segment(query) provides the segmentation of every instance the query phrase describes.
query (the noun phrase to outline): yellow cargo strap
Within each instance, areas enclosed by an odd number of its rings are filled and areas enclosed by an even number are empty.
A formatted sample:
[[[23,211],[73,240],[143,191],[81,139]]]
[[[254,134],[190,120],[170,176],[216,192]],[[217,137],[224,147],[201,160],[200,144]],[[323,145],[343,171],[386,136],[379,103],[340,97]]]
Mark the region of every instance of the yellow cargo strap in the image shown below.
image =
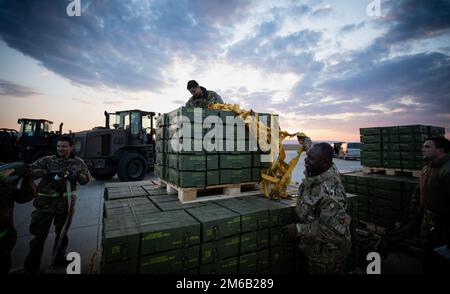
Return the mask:
[[[290,133],[279,130],[279,156],[276,160],[272,162],[270,168],[264,171],[261,171],[261,189],[264,193],[265,197],[272,199],[288,198],[287,187],[290,184],[292,172],[297,164],[301,154],[305,149],[305,144],[302,144],[297,151],[297,154],[289,163],[285,162],[286,157],[286,153],[282,143],[287,138],[295,137],[308,138],[308,136],[302,132]],[[253,133],[252,128],[249,128],[252,135],[258,140],[260,136],[267,138],[267,142],[271,142],[271,128],[258,120],[258,113],[253,111],[241,110],[239,105],[235,104],[229,104],[213,103],[208,105],[209,109],[232,111],[235,113],[245,121],[246,125],[250,123],[244,119],[250,116],[254,116],[256,121],[257,127],[256,134]]]

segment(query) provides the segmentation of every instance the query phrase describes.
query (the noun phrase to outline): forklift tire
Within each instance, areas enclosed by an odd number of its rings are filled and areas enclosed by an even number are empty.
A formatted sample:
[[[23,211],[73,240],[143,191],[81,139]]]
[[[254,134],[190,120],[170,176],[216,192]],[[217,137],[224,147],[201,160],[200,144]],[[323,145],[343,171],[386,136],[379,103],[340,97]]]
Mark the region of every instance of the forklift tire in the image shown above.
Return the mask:
[[[93,177],[97,180],[101,181],[108,180],[114,177],[116,173],[115,170],[114,172],[108,173],[93,173],[91,172],[92,177]]]
[[[144,157],[139,154],[135,153],[126,153],[120,160],[118,165],[117,174],[121,181],[140,181],[145,177],[147,169],[146,165],[146,161]]]

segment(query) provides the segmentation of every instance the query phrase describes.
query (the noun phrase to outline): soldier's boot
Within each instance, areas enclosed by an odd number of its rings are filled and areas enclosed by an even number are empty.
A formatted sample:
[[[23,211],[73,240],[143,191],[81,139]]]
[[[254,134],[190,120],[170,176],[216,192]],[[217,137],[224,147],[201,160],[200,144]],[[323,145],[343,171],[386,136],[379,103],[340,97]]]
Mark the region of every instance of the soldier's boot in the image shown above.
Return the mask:
[[[26,258],[24,265],[24,267],[25,273],[34,274],[39,272],[41,262],[41,258],[43,253],[45,241],[45,238],[40,237],[36,236],[30,243],[30,252]]]

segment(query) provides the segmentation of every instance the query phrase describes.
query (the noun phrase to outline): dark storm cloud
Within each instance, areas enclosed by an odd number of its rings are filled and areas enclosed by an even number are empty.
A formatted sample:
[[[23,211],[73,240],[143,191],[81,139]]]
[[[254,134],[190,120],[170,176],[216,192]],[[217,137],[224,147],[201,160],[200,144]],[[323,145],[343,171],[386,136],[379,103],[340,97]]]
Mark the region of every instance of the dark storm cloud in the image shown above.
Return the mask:
[[[337,60],[337,64],[327,66],[322,72],[306,73],[292,90],[292,96],[285,108],[290,109],[301,102],[309,103],[308,107],[299,106],[295,109],[300,114],[313,113],[321,115],[351,113],[381,114],[382,110],[374,110],[373,106],[382,105],[386,111],[395,111],[397,117],[401,114],[413,121],[416,114],[433,117],[439,114],[448,119],[450,108],[450,60],[448,55],[437,52],[428,52],[406,55],[402,52],[413,49],[414,41],[427,38],[431,38],[450,33],[450,1],[419,1],[405,0],[388,2],[383,8],[389,7],[388,12],[385,17],[374,22],[385,29],[385,33],[376,39],[366,48],[356,51],[339,52],[333,55],[332,59]],[[342,28],[341,32],[353,31],[364,23],[347,25]],[[389,57],[390,49],[395,45],[395,57]],[[412,103],[401,101],[403,97],[411,97]],[[321,102],[325,97],[333,97],[333,101]]]
[[[446,0],[401,0],[397,1],[391,1],[389,11],[386,16],[382,21],[388,23],[389,29],[387,33],[382,37],[382,41],[390,44],[404,41],[414,39],[428,38],[449,32],[450,26],[450,1]]]
[[[8,81],[0,79],[0,96],[9,97],[25,98],[30,97],[34,95],[39,95],[39,93],[32,89],[31,88]]]
[[[76,83],[91,86],[101,86],[116,87],[132,90],[149,90],[156,91],[164,85],[162,71],[176,54],[181,55],[185,58],[196,58],[206,60],[220,51],[220,46],[216,46],[222,37],[222,25],[231,26],[235,19],[240,17],[242,12],[238,8],[245,8],[246,1],[139,1],[132,4],[125,1],[81,1],[83,8],[81,17],[67,17],[66,12],[67,1],[0,1],[0,36],[8,45],[37,60],[47,68]]]
[[[298,31],[289,35],[280,37],[275,35],[280,24],[276,21],[264,23],[260,25],[255,36],[241,41],[232,46],[227,53],[227,58],[231,61],[237,63],[248,64],[268,71],[285,73],[286,72],[294,72],[301,73],[309,71],[319,71],[323,66],[322,62],[316,61],[312,49],[316,47],[321,38],[322,33],[306,29]]]

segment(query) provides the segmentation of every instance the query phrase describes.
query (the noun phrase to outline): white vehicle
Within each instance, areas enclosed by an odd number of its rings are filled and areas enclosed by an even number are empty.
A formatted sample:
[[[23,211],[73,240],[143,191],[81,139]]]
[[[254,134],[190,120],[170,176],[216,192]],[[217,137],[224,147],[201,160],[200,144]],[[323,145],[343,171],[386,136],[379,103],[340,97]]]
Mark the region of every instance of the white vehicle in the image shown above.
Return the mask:
[[[339,158],[342,159],[346,160],[351,158],[356,159],[360,159],[361,153],[361,143],[357,142],[351,142],[349,143],[342,143],[340,149],[339,154]]]

